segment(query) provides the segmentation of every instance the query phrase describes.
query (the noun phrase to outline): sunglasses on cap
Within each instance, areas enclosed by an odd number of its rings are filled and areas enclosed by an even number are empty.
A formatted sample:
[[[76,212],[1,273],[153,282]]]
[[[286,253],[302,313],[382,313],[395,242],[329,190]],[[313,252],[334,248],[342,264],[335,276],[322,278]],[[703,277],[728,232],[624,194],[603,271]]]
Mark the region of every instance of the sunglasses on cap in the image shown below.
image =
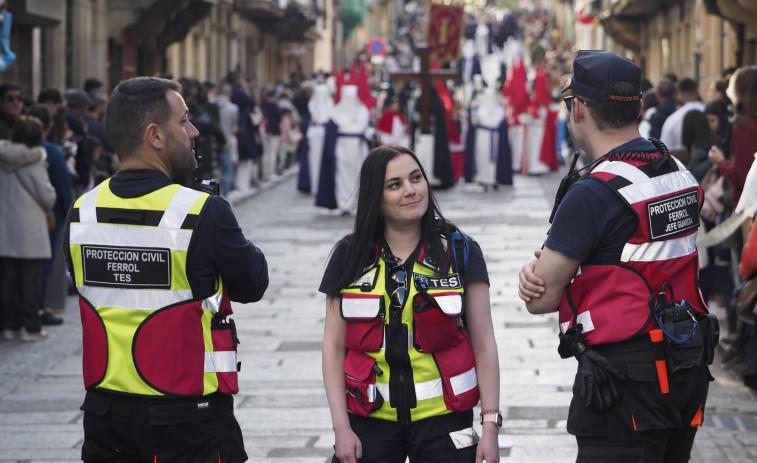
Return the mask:
[[[588,101],[578,98],[574,96],[567,96],[563,98],[563,99],[567,109],[568,113],[571,113],[573,101],[574,99],[579,101],[585,105],[587,107],[593,106]]]

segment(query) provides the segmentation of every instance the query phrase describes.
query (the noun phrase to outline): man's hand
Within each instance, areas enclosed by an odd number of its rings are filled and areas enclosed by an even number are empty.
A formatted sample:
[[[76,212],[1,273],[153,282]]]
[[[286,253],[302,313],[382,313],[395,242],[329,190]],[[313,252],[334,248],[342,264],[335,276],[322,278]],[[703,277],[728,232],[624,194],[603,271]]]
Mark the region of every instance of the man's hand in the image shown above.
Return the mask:
[[[362,445],[358,437],[351,428],[335,431],[335,453],[340,463],[356,463],[363,457],[362,450]]]
[[[537,276],[534,272],[538,260],[541,255],[541,250],[536,250],[534,254],[536,258],[525,264],[519,273],[519,282],[518,293],[520,298],[525,302],[530,302],[534,298],[539,298],[545,291],[545,283],[543,279]]]

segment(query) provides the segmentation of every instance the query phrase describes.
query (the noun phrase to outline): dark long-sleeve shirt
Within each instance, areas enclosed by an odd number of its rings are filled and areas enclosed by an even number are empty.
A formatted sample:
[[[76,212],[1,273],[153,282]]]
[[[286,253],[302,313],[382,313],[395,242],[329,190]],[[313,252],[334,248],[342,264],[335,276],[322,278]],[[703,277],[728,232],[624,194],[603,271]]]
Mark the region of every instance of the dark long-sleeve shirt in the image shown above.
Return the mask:
[[[216,276],[220,275],[232,301],[244,303],[254,302],[261,299],[269,283],[267,263],[263,253],[245,237],[228,203],[220,196],[211,196],[207,201],[206,207],[196,228],[192,242],[188,251],[187,264],[187,276],[195,299],[205,299],[216,292],[215,282]],[[123,198],[130,198],[142,196],[172,183],[172,181],[156,170],[122,170],[111,178],[110,187],[114,194]],[[69,270],[73,274],[70,257],[68,227],[65,228],[64,244]]]

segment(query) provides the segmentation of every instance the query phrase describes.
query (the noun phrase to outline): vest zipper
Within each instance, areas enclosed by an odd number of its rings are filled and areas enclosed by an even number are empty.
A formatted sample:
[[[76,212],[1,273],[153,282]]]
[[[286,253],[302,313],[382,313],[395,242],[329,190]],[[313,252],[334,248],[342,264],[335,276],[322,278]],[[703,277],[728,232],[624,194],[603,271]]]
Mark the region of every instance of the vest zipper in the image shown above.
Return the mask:
[[[408,339],[408,326],[402,323],[402,307],[396,307],[390,306],[389,317],[389,322],[386,326],[387,332],[387,343],[385,357],[391,371],[389,384],[390,396],[390,405],[396,409],[398,423],[411,423],[410,409],[417,406],[413,377],[413,373],[410,362]],[[407,304],[407,300],[403,302]]]

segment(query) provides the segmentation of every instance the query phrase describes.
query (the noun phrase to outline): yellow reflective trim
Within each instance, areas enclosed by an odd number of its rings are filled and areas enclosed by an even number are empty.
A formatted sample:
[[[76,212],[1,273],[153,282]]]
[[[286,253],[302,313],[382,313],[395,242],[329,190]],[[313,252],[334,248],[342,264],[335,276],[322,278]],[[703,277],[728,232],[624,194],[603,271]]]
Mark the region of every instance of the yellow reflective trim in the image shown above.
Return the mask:
[[[154,312],[150,311],[138,311],[114,308],[99,308],[98,312],[104,321],[107,333],[108,356],[106,374],[97,387],[145,395],[162,395],[161,393],[147,385],[138,374],[132,354],[132,348],[135,332],[142,322]]]
[[[69,249],[71,257],[72,264],[74,269],[74,286],[81,286],[83,283],[83,272],[78,270],[83,267],[81,251],[81,245],[76,245],[70,244]]]
[[[171,281],[172,289],[187,290],[191,289],[185,269],[186,269],[187,252],[173,250],[171,253]]]
[[[205,193],[203,193],[200,197],[199,196],[193,205],[189,210],[188,213],[189,214],[199,215],[202,210],[203,207],[206,200],[209,196],[209,194]]]
[[[202,315],[202,328],[204,344],[206,352],[212,352],[213,350],[211,328],[211,323],[213,315],[207,310],[203,310]],[[203,393],[205,395],[215,392],[218,388],[218,379],[215,372],[205,372],[203,363],[203,382],[204,386]]]
[[[128,209],[153,210],[162,211],[169,203],[178,190],[183,187],[177,184],[171,184],[142,196],[134,198],[123,198],[116,196],[110,189],[108,184],[106,188],[100,188],[97,199],[97,207]],[[163,204],[163,208],[155,206]]]

